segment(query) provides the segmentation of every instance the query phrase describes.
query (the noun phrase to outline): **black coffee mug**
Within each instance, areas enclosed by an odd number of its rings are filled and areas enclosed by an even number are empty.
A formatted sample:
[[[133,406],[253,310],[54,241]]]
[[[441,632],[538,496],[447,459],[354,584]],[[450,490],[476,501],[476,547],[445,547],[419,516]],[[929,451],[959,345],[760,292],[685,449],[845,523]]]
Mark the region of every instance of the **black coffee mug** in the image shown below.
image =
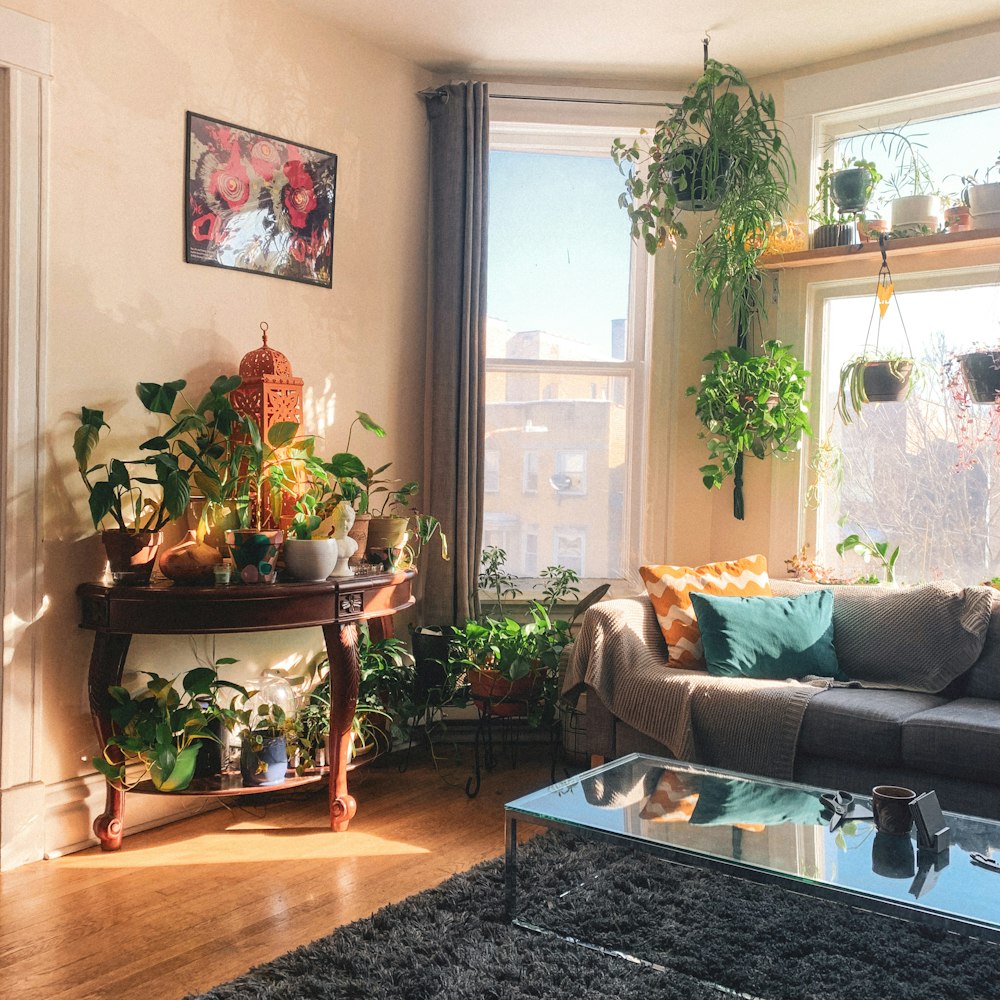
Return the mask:
[[[897,835],[908,834],[913,824],[912,815],[909,808],[916,795],[913,790],[899,786],[881,785],[872,789],[872,808],[876,829],[882,833]]]

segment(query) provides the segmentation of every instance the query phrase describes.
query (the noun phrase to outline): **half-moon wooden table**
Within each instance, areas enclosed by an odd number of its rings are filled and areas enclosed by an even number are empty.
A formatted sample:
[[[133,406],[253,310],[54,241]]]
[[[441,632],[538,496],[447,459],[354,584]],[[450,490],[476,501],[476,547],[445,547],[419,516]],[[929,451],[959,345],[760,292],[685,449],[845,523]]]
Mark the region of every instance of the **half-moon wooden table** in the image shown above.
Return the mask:
[[[119,685],[133,634],[181,635],[259,632],[317,626],[322,627],[330,663],[331,715],[329,802],[331,830],[345,832],[358,807],[348,791],[347,775],[350,746],[349,736],[358,696],[357,622],[370,619],[374,632],[392,636],[392,615],[414,604],[411,583],[416,571],[362,575],[314,583],[286,583],[205,587],[176,586],[166,581],[144,586],[109,586],[87,583],[77,588],[82,608],[81,627],[95,632],[88,680],[90,705],[101,753],[112,732],[108,686]],[[117,850],[121,845],[124,829],[124,792],[108,783],[105,811],[94,821],[94,830],[104,850]]]

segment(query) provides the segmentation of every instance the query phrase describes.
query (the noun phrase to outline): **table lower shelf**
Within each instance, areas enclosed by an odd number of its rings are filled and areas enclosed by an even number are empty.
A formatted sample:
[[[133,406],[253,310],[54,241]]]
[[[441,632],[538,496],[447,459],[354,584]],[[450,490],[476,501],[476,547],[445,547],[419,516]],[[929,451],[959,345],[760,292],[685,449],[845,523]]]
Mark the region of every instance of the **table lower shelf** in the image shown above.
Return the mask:
[[[182,791],[164,792],[157,790],[151,781],[143,781],[130,790],[130,794],[148,794],[178,796],[242,796],[294,790],[325,782],[329,774],[328,767],[310,771],[301,776],[289,771],[284,782],[272,785],[251,787],[243,785],[241,775],[237,772],[229,772],[209,778],[194,779],[188,787]]]

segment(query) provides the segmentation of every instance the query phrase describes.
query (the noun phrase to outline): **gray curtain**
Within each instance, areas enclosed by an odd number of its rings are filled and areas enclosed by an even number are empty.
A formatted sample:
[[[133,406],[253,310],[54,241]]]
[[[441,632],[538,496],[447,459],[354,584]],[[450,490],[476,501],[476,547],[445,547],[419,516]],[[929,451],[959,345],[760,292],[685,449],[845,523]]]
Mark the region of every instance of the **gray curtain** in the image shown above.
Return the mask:
[[[477,612],[476,592],[483,525],[485,402],[486,252],[488,193],[489,122],[487,85],[481,82],[447,85],[425,95],[430,126],[430,206],[428,344],[426,356],[424,510],[440,518],[450,544],[451,562],[441,562],[433,546],[422,561],[424,592],[423,621],[428,624],[460,623]]]

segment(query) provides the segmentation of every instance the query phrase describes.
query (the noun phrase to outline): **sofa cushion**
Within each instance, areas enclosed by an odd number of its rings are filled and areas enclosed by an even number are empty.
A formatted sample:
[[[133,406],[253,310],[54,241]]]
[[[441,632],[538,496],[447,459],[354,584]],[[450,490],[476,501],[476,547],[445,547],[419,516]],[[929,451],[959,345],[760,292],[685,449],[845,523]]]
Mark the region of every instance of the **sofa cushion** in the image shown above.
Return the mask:
[[[854,688],[832,688],[814,696],[806,710],[799,735],[798,750],[807,754],[852,762],[893,766],[903,763],[902,744],[902,724],[918,714],[947,704],[944,700],[933,695],[913,692]]]
[[[993,610],[982,652],[966,676],[965,696],[976,698],[1000,700],[1000,595],[993,593]]]
[[[839,670],[833,643],[832,596],[828,589],[793,597],[734,597],[692,593],[691,599],[701,634],[708,672],[715,675],[778,679],[797,679],[810,675],[845,679]]]
[[[702,643],[690,598],[691,592],[738,596],[767,596],[771,595],[765,556],[753,555],[739,560],[706,564],[698,567],[665,565],[641,566],[640,571],[669,650],[668,666],[687,669],[704,668]]]
[[[934,693],[940,692],[975,663],[983,649],[992,609],[992,589],[974,586],[961,590],[949,585],[929,584],[910,587],[861,586],[835,586],[834,591],[834,641],[840,667],[850,677],[868,685]],[[776,592],[781,595],[817,589],[813,586],[782,583]]]
[[[902,752],[904,764],[933,773],[986,782],[1000,785],[1000,705],[996,701],[967,697],[954,700],[915,715],[904,722],[902,729]]]

